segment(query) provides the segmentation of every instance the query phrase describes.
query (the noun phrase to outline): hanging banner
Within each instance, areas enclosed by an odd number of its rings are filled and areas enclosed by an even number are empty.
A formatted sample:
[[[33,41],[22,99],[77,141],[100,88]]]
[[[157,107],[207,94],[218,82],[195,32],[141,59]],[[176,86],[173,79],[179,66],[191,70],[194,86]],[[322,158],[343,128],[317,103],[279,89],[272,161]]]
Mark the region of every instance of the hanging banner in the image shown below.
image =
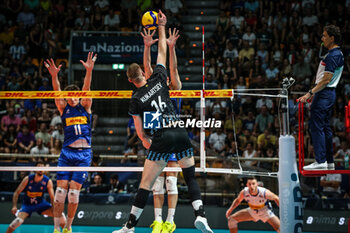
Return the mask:
[[[85,60],[88,52],[93,52],[98,54],[98,64],[128,63],[132,63],[134,62],[142,64],[143,60],[143,54],[144,46],[143,39],[140,35],[134,36],[74,36],[72,40],[72,63],[79,63],[80,60]],[[154,61],[157,57],[157,43],[151,47],[151,56]]]

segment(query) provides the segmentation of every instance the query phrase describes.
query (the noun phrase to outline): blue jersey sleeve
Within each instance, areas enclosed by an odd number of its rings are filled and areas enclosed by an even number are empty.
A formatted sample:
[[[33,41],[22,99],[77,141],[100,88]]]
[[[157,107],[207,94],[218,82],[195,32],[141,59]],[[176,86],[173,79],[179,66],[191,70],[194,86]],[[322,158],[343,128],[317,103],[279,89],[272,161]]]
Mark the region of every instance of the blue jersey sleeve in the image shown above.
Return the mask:
[[[341,53],[331,53],[333,54],[329,54],[324,60],[324,61],[326,64],[325,68],[325,72],[334,73],[336,69],[344,65],[344,61],[343,57]]]

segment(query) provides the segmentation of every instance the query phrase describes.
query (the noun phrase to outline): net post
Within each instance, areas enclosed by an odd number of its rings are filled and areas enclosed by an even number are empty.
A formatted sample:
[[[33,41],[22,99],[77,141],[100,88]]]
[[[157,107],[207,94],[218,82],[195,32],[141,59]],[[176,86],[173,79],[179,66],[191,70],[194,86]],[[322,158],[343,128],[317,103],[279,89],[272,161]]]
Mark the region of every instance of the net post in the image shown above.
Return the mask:
[[[303,226],[302,192],[301,191],[296,160],[296,154],[295,141],[294,137],[290,135],[289,125],[288,98],[288,89],[293,83],[291,82],[292,78],[286,78],[283,80],[281,94],[287,96],[281,100],[282,120],[282,129],[279,141],[279,169],[278,173],[279,193],[280,204],[279,208],[280,216],[280,233],[302,232]]]

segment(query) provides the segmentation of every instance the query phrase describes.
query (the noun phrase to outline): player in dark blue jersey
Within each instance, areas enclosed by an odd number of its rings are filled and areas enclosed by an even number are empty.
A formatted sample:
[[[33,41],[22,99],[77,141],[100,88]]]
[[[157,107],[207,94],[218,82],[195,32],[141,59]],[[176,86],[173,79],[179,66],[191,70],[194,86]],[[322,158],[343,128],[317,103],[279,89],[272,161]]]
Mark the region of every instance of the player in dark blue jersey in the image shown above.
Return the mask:
[[[176,127],[169,128],[155,127],[151,131],[152,138],[145,132],[143,119],[147,119],[151,120],[145,125],[159,126],[159,122],[154,124],[154,119],[169,116],[168,120],[174,121],[178,120],[174,107],[169,95],[169,88],[167,84],[166,59],[167,44],[165,32],[166,16],[159,10],[158,19],[158,31],[159,35],[157,65],[149,79],[147,81],[145,76],[139,65],[135,64],[131,64],[127,71],[128,80],[136,86],[131,99],[129,107],[129,114],[133,116],[137,134],[141,140],[144,147],[149,150],[145,162],[140,186],[134,200],[130,213],[128,221],[122,229],[114,231],[113,233],[131,233],[135,232],[135,227],[142,213],[147,201],[150,192],[156,179],[161,173],[170,157],[174,152],[179,164],[182,169],[185,181],[188,186],[189,192],[196,218],[194,225],[198,229],[205,233],[213,233],[208,224],[205,214],[199,186],[195,178],[195,164],[193,156],[193,149],[189,140],[187,132],[184,128]]]
[[[80,99],[78,98],[71,98],[67,99],[55,99],[55,103],[60,113],[64,129],[64,141],[62,150],[58,162],[58,167],[69,166],[78,166],[85,167],[90,166],[92,158],[91,143],[91,114],[92,98],[86,98]],[[60,233],[59,217],[63,211],[66,197],[68,193],[68,200],[67,223],[63,229],[62,233],[72,233],[71,227],[79,202],[79,196],[82,185],[87,177],[88,172],[67,172],[59,171],[57,174],[57,186],[55,194],[54,209],[54,233]],[[97,55],[89,52],[86,62],[80,60],[86,70],[82,91],[90,91],[92,72]],[[52,83],[54,91],[61,91],[60,84],[57,75],[60,70],[61,65],[57,67],[52,59],[46,60],[45,65],[49,71],[52,78]],[[69,85],[64,89],[65,91],[80,90],[76,85]]]
[[[37,212],[39,214],[48,216],[53,217],[53,208],[51,203],[47,202],[44,198],[44,193],[47,191],[49,194],[51,202],[54,200],[54,195],[53,184],[51,180],[41,171],[34,172],[36,173],[25,177],[17,188],[13,195],[13,204],[11,212],[18,217],[10,224],[6,232],[7,233],[11,233],[23,223],[26,218],[30,217],[33,212]],[[20,210],[18,212],[17,206],[18,198],[21,192],[25,192],[22,205]],[[62,227],[65,225],[66,221],[64,214],[61,214],[60,220],[60,224]],[[42,167],[46,165],[41,162],[37,162],[37,166]]]
[[[176,227],[174,220],[175,211],[178,199],[177,176],[178,172],[164,172],[159,176],[158,176],[152,188],[154,204],[154,211],[155,219],[150,227],[152,228],[152,233],[168,233],[175,231]],[[167,40],[167,43],[169,47],[169,63],[171,80],[167,79],[167,83],[170,90],[181,90],[182,85],[177,68],[177,60],[175,48],[176,42],[179,37],[179,31],[174,28],[174,30],[169,29],[169,36]],[[145,77],[146,81],[153,73],[153,70],[151,64],[150,47],[159,40],[153,40],[153,36],[156,32],[151,33],[151,31],[145,29],[141,34],[143,38],[145,47],[144,52],[143,62],[145,73]],[[168,204],[168,213],[166,221],[163,223],[162,214],[162,209],[164,202],[164,192],[165,194],[164,183],[166,187]],[[167,165],[169,167],[178,167],[177,160],[175,154],[172,154]],[[179,111],[177,106],[174,107],[179,115]],[[175,106],[177,101],[172,101]]]
[[[320,62],[317,72],[315,86],[306,94],[298,99],[301,102],[305,102],[312,98],[312,101],[310,109],[310,117],[309,124],[313,146],[315,153],[315,162],[304,167],[305,170],[334,170],[335,168],[333,155],[332,134],[332,130],[330,125],[330,121],[332,116],[333,108],[336,98],[336,94],[335,90],[341,77],[344,65],[344,57],[340,49],[339,45],[341,41],[341,33],[339,27],[332,25],[328,25],[324,27],[322,39],[324,46],[328,49],[328,53],[323,58]]]

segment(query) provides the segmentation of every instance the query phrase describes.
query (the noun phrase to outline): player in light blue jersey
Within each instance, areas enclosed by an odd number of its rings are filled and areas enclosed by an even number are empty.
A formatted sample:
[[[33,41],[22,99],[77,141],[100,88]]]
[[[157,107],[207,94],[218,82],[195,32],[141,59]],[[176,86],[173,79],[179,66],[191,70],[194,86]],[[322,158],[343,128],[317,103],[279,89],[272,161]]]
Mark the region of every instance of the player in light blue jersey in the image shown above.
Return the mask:
[[[23,223],[26,218],[30,217],[33,212],[37,212],[39,214],[48,216],[53,217],[53,209],[52,204],[48,202],[44,199],[44,193],[47,191],[50,197],[51,202],[54,200],[54,195],[53,184],[51,180],[41,171],[34,172],[36,173],[25,177],[17,188],[13,195],[13,205],[11,211],[16,217],[13,221],[9,226],[6,233],[11,233]],[[24,191],[25,194],[23,199],[23,203],[20,210],[17,209],[17,205],[19,194]],[[63,227],[65,225],[66,221],[65,215],[61,213],[60,221],[60,225]],[[37,166],[42,167],[46,165],[42,161],[37,162]]]
[[[67,99],[55,99],[56,105],[60,113],[64,129],[64,141],[62,150],[58,162],[58,167],[71,166],[78,166],[85,167],[90,166],[92,158],[91,143],[91,114],[92,98],[86,98],[80,99],[78,98],[71,98]],[[72,224],[79,202],[79,196],[82,185],[87,177],[87,172],[69,172],[59,171],[57,174],[57,188],[55,193],[54,210],[54,233],[60,233],[59,217],[63,211],[66,197],[68,193],[68,203],[67,224],[63,229],[62,233],[72,233]],[[89,52],[86,62],[80,60],[86,70],[82,91],[90,91],[92,72],[97,55]],[[52,77],[52,83],[54,91],[61,91],[60,84],[57,75],[60,70],[61,65],[57,67],[52,59],[48,60],[44,63]],[[76,85],[69,85],[63,90],[68,91],[80,90]]]
[[[322,39],[324,46],[328,49],[328,53],[323,58],[320,62],[317,72],[315,86],[306,94],[298,99],[301,102],[305,102],[313,96],[310,112],[311,114],[309,124],[311,134],[312,142],[314,148],[316,161],[310,165],[304,166],[304,170],[334,170],[335,168],[334,164],[332,140],[332,132],[330,122],[332,115],[333,106],[336,99],[336,94],[335,90],[340,80],[344,65],[344,57],[340,49],[339,45],[341,41],[341,33],[339,27],[333,25],[329,25],[324,27]]]

